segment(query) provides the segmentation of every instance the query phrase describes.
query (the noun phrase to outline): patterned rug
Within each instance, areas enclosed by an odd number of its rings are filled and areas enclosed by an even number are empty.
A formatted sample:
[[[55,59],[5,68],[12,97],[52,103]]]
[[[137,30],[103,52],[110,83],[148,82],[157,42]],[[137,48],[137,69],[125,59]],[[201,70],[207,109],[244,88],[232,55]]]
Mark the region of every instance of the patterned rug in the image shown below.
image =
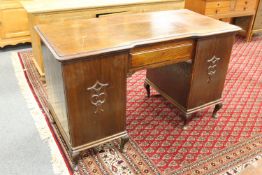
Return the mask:
[[[182,121],[179,117],[179,111],[171,104],[153,90],[150,98],[146,98],[146,93],[143,87],[143,83],[145,78],[145,71],[139,71],[129,78],[127,88],[128,94],[127,101],[127,130],[131,138],[130,142],[126,146],[125,153],[118,152],[119,140],[117,140],[89,150],[83,155],[79,164],[79,171],[73,173],[78,174],[172,174],[176,175],[180,174],[184,175],[203,174],[236,174],[248,164],[262,157],[262,57],[262,36],[253,37],[253,42],[247,43],[242,38],[237,38],[234,46],[224,89],[223,93],[224,105],[219,112],[220,117],[216,119],[211,118],[212,108],[204,110],[190,122],[187,130],[182,130]],[[33,93],[45,117],[50,118],[47,107],[47,96],[45,86],[45,82],[41,80],[33,64],[31,50],[18,53],[26,77]],[[67,150],[65,150],[64,144],[57,132],[57,128],[49,123],[49,126],[57,136],[56,141],[63,154],[65,161],[69,167]]]

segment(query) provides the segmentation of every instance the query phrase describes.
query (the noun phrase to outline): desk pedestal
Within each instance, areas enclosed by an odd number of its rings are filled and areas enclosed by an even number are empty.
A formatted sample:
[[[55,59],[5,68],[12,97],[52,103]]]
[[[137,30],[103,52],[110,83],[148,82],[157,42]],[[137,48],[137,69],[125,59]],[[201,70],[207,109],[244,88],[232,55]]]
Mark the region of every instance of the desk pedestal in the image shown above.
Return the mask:
[[[207,107],[215,106],[213,117],[217,118],[217,112],[222,106],[222,93],[229,61],[232,48],[234,41],[234,35],[230,34],[224,34],[200,39],[196,41],[195,52],[191,62],[180,63],[176,64],[148,70],[146,76],[145,87],[147,91],[150,96],[150,85],[154,88],[164,97],[181,110],[184,121],[184,126],[185,128],[191,115],[192,114]]]

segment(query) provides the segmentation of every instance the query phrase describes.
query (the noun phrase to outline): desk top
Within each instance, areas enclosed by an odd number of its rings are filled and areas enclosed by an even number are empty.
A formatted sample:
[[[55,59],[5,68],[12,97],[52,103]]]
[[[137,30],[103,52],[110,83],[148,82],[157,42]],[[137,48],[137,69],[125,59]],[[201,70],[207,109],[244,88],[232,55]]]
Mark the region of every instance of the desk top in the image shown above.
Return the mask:
[[[28,13],[42,13],[54,11],[60,11],[67,10],[80,9],[97,8],[101,7],[122,6],[140,4],[156,3],[167,2],[180,2],[183,0],[36,0],[28,1],[22,0],[21,2],[24,7]]]
[[[53,53],[58,60],[63,61],[89,56],[106,53],[114,51],[130,49],[136,46],[177,39],[203,37],[212,35],[240,31],[239,27],[222,22],[196,13],[185,9],[180,10],[145,13],[128,15],[114,16],[84,20],[77,20],[68,22],[52,24],[45,24],[36,26],[36,30],[46,45]]]

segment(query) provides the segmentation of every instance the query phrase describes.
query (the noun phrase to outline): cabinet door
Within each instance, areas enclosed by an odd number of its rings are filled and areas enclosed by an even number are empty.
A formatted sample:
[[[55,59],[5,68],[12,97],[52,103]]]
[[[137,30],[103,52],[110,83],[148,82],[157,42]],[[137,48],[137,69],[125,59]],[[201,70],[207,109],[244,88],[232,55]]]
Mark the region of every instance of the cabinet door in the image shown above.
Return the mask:
[[[6,39],[11,38],[29,35],[28,22],[27,14],[25,10],[23,9],[18,8],[16,9],[6,9],[2,11],[2,23],[1,29],[2,27],[1,37]]]

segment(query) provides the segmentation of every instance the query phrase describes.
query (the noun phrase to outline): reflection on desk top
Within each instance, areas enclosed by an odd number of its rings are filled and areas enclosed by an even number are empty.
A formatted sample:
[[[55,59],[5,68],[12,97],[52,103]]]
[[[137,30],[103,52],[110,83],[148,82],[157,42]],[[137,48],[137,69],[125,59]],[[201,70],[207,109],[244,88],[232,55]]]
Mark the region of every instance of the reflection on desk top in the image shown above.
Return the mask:
[[[41,13],[55,11],[59,11],[77,9],[84,9],[104,7],[118,6],[122,6],[140,4],[156,3],[167,2],[180,2],[183,0],[36,0],[28,1],[22,0],[21,2],[24,7],[28,13]]]
[[[130,49],[136,46],[164,41],[186,38],[192,38],[203,37],[218,34],[239,31],[239,27],[222,22],[196,13],[185,9],[180,10],[168,11],[146,13],[99,18],[84,20],[78,20],[68,22],[52,24],[47,25],[47,24],[36,26],[36,29],[43,41],[53,53],[57,59],[63,61],[81,57],[89,56],[99,54],[120,50]]]

